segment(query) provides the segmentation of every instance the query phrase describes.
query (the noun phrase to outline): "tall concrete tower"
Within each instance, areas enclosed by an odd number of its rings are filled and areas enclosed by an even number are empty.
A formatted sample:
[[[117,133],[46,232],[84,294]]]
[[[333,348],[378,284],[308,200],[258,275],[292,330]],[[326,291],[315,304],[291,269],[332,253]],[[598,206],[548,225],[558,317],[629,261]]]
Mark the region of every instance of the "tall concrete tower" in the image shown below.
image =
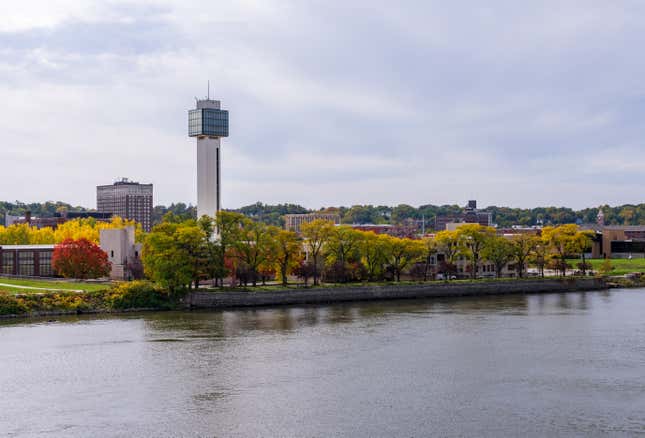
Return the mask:
[[[196,109],[189,110],[188,118],[189,122],[189,137],[197,137],[197,217],[207,216],[214,217],[221,207],[221,170],[220,137],[228,137],[228,111],[220,109],[220,101],[208,99],[196,101]]]

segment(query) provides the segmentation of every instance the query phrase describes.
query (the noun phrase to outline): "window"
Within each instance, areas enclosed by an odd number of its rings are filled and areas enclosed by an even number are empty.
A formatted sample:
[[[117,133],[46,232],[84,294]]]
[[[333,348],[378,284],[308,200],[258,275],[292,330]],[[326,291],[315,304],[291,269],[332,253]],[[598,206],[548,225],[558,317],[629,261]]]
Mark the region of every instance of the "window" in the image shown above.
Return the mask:
[[[53,276],[53,271],[51,259],[52,257],[52,251],[39,251],[39,276]]]
[[[34,251],[22,251],[18,253],[19,255],[18,274],[24,276],[34,276]]]
[[[12,252],[3,252],[2,257],[2,268],[1,272],[4,274],[8,274],[10,275],[14,274],[14,253]]]

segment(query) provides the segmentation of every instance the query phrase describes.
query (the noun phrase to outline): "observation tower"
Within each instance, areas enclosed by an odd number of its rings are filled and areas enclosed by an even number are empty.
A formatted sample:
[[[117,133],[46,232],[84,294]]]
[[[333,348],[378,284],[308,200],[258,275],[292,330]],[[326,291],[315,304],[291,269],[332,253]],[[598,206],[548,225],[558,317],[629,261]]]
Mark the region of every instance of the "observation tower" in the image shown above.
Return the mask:
[[[228,111],[221,109],[220,100],[211,100],[209,95],[205,100],[196,99],[196,108],[188,111],[188,129],[190,137],[196,137],[197,149],[197,219],[205,215],[214,217],[221,207],[221,165],[220,138],[229,136]]]

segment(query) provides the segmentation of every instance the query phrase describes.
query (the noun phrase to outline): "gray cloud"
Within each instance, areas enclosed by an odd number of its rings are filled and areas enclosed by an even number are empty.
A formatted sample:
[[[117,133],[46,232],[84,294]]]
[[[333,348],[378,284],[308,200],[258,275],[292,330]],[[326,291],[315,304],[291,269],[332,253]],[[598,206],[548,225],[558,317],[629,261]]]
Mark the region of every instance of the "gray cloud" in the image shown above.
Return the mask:
[[[603,203],[639,202],[642,189],[645,88],[642,84],[645,62],[638,54],[645,33],[639,20],[645,8],[636,2],[542,2],[528,5],[503,0],[476,7],[470,2],[381,2],[217,2],[159,1],[150,6],[105,2],[95,15],[70,16],[53,25],[0,31],[0,98],[7,103],[0,112],[7,126],[1,142],[11,166],[5,171],[10,179],[36,169],[46,176],[56,175],[62,186],[34,184],[0,188],[0,199],[61,199],[93,206],[93,186],[123,175],[156,183],[158,202],[194,201],[194,144],[185,137],[186,109],[193,104],[192,96],[205,94],[205,80],[211,79],[214,92],[231,112],[231,137],[224,141],[225,204],[232,207],[259,200],[270,202],[299,202],[311,206],[358,203],[458,203],[475,196],[484,204],[531,206],[535,204],[587,206]],[[56,157],[56,172],[52,171],[50,157]]]

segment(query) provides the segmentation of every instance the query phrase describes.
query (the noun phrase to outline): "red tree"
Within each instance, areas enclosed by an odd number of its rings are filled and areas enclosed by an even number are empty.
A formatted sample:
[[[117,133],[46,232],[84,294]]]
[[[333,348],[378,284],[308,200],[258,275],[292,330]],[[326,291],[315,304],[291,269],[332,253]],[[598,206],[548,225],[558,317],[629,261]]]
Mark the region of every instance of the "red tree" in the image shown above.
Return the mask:
[[[55,271],[60,275],[67,278],[75,278],[82,279],[104,277],[110,274],[111,266],[106,253],[97,245],[83,238],[78,240],[68,239],[55,246],[52,258],[52,265]]]

